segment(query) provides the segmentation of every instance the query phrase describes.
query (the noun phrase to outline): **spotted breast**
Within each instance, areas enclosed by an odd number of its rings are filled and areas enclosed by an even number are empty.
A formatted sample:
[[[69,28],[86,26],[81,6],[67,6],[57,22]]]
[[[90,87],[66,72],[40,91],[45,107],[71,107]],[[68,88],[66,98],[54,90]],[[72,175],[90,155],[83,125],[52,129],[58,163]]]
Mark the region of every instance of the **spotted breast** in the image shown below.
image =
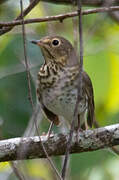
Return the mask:
[[[79,75],[79,65],[78,58],[74,49],[69,41],[62,37],[58,36],[48,36],[38,40],[32,41],[32,43],[37,44],[41,49],[42,53],[44,57],[44,64],[40,69],[38,73],[38,87],[37,92],[41,106],[46,115],[49,120],[55,122],[53,123],[57,125],[60,123],[59,118],[59,116],[63,116],[67,122],[68,121],[70,125],[73,117],[75,105],[76,105],[78,81]],[[82,76],[82,98],[79,103],[78,108],[78,114],[77,118],[80,122],[80,127],[84,129],[85,129],[86,125],[86,122],[91,127],[93,123],[94,115],[94,102],[93,89],[91,81],[89,77],[86,72],[83,71]]]

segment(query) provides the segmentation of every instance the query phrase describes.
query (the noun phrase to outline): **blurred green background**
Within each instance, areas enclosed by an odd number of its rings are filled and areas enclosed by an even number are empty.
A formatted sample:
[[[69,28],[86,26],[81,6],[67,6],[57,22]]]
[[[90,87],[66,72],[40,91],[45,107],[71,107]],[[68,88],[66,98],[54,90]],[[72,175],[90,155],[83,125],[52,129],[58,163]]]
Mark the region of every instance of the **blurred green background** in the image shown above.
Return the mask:
[[[106,14],[92,14],[94,15],[83,16],[84,55],[84,68],[90,76],[93,84],[95,97],[96,115],[97,120],[101,126],[110,125],[119,122],[119,25]],[[28,84],[25,70],[24,61],[23,43],[22,30],[22,26],[17,26],[10,32],[0,37],[0,135],[3,139],[22,136],[27,126],[32,113],[32,109],[28,99]],[[119,179],[119,157],[115,155],[107,150],[99,150],[101,151],[71,155],[70,164],[70,174],[68,179],[79,180],[115,180]],[[30,66],[30,70],[32,75],[32,91],[34,103],[36,102],[35,85],[38,70],[43,62],[43,58],[39,48],[28,42],[33,39],[39,39],[44,36],[51,34],[55,34],[60,35],[70,40],[74,44],[74,27],[76,31],[73,21],[77,22],[77,18],[71,19],[71,18],[63,21],[62,23],[57,21],[57,22],[44,23],[30,24],[25,26],[26,30],[27,46],[27,55]],[[30,160],[28,161],[24,161],[20,165],[21,171],[25,172],[27,177],[34,179],[40,179],[49,180],[56,179],[55,175],[47,161],[48,160]],[[55,5],[47,3],[39,3],[26,18],[34,18],[49,15],[54,15],[67,12],[72,11],[72,7],[64,5]],[[0,5],[0,21],[11,21],[19,14],[20,10],[19,1],[10,0]],[[0,163],[0,180],[13,180],[17,179],[12,172],[9,163]],[[49,125],[48,121],[46,119],[40,124],[41,130],[46,132]],[[61,168],[61,158],[59,157],[52,158],[60,170]],[[25,0],[24,7],[28,5],[29,1]],[[59,130],[55,127],[55,131]],[[25,166],[26,172],[24,169]]]

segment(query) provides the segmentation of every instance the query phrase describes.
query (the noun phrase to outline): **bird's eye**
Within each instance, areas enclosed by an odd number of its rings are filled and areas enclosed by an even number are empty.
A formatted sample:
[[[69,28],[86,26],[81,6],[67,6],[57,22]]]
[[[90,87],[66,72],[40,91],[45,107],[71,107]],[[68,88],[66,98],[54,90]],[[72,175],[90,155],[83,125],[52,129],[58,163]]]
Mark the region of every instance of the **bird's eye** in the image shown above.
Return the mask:
[[[59,45],[60,41],[59,43],[59,40],[55,39],[52,41],[53,46],[55,46]]]

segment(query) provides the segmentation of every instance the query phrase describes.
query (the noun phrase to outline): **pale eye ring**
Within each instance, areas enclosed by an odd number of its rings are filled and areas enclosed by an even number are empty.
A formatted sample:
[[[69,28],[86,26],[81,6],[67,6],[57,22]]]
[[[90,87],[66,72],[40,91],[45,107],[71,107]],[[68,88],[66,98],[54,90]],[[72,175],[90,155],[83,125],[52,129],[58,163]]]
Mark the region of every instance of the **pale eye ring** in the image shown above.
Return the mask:
[[[58,46],[60,43],[61,42],[57,39],[53,39],[52,42],[53,47],[54,46]]]

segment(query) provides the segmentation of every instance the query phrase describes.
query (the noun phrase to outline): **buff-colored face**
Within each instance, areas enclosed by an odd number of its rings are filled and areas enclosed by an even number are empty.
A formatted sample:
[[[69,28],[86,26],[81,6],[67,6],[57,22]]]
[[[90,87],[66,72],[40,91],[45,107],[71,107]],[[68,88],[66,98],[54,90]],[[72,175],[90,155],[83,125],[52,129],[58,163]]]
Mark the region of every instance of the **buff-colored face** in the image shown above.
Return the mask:
[[[74,50],[70,42],[62,37],[56,36],[49,36],[45,37],[40,40],[32,41],[32,43],[37,44],[39,46],[40,46],[42,53],[45,59],[45,63],[47,63],[51,61],[54,61],[62,63],[64,65],[65,65],[70,57],[72,51],[74,51]]]

